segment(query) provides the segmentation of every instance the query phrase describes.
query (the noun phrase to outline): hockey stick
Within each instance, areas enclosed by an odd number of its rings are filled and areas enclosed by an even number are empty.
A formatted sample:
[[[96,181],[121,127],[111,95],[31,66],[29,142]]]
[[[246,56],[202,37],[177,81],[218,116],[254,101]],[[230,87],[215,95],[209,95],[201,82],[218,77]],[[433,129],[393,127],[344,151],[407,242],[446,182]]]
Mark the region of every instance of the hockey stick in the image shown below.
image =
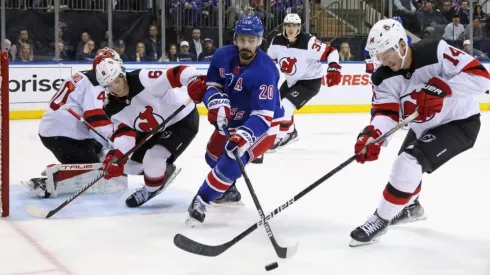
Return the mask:
[[[282,211],[287,208],[328,179],[340,171],[351,163],[356,159],[357,155],[353,155],[334,169],[293,197],[280,206],[275,209],[262,219],[248,228],[230,241],[220,245],[208,245],[197,242],[181,234],[177,234],[174,238],[174,244],[181,249],[187,252],[203,256],[208,256],[213,257],[221,254],[253,232],[260,226],[271,219]],[[385,140],[394,133],[405,126],[419,115],[416,110],[414,113],[402,121],[394,127],[373,141],[374,143],[379,143]]]
[[[104,171],[89,183],[82,188],[71,196],[60,205],[52,210],[48,211],[41,209],[33,205],[29,205],[26,210],[28,214],[35,217],[42,218],[49,218],[61,210],[69,204],[80,195],[87,190],[97,182],[104,176],[106,172]],[[113,163],[118,164],[124,159],[127,158],[149,140],[156,134],[161,131],[165,129],[167,123],[180,113],[191,101],[189,98],[185,103],[178,108],[167,118],[155,129],[149,133],[124,155]]]
[[[61,108],[63,108],[67,111],[73,116],[85,125],[86,127],[97,135],[109,144],[110,147],[114,147],[113,146],[112,142],[97,131],[94,127],[78,114],[69,107],[69,106],[66,105]]]
[[[269,238],[279,258],[288,258],[294,255],[297,251],[298,243],[291,247],[281,247],[277,242],[270,226],[265,218],[263,210],[249,178],[244,165],[236,149],[233,152],[234,157],[240,168],[242,174],[250,193],[253,200],[256,208]],[[223,126],[223,131],[229,140],[231,136],[227,128]]]

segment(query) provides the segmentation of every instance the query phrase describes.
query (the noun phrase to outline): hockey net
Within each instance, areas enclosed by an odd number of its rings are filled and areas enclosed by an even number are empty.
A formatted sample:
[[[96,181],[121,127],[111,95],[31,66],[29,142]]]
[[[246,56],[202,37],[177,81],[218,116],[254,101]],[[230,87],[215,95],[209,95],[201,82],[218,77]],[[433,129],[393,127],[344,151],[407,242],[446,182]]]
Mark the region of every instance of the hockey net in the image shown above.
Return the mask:
[[[0,212],[0,216],[5,217],[9,215],[9,139],[9,77],[8,54],[6,51],[1,51],[0,54],[0,123]]]

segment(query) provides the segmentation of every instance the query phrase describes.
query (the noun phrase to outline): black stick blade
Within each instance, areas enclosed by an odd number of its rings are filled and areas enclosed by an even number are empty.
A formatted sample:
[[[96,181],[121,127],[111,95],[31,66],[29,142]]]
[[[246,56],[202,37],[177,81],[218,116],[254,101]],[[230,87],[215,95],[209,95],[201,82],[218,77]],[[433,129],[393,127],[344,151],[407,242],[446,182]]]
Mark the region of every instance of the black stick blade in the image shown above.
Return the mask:
[[[190,253],[191,253],[203,256],[213,257],[217,256],[221,254],[231,247],[234,244],[227,243],[221,244],[223,245],[212,246],[200,243],[188,238],[185,236],[180,234],[176,234],[174,238],[174,244],[181,249]]]

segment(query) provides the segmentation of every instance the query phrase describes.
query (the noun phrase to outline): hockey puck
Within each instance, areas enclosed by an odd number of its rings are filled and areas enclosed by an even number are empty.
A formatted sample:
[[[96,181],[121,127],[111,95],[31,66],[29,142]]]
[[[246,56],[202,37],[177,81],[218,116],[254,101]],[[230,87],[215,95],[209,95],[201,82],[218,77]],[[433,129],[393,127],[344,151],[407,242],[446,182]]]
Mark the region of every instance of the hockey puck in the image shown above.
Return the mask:
[[[274,263],[271,263],[265,266],[265,270],[268,271],[275,269],[278,267],[278,263],[276,262],[272,262]]]

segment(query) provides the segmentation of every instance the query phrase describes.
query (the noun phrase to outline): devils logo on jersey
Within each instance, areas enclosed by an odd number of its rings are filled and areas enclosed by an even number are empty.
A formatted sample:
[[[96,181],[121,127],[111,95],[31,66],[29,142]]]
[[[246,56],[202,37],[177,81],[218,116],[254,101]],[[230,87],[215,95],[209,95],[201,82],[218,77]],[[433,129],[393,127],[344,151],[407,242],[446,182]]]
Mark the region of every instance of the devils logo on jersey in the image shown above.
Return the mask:
[[[153,113],[153,107],[151,106],[146,106],[144,111],[139,113],[138,117],[135,119],[133,128],[137,130],[145,132],[149,132],[154,130],[163,122],[163,118],[157,114]]]
[[[416,106],[416,101],[413,96],[413,95],[416,91],[415,90],[411,93],[406,95],[401,98],[401,108],[402,118],[404,119],[414,113],[416,109],[417,105]],[[422,118],[420,115],[411,122],[416,123],[423,123],[431,120],[436,115],[432,115],[432,116],[427,118],[427,120],[422,120]]]
[[[288,57],[284,57],[279,60],[280,67],[280,71],[288,75],[293,75],[296,73],[297,69],[296,65],[297,61],[297,59],[295,58]]]

